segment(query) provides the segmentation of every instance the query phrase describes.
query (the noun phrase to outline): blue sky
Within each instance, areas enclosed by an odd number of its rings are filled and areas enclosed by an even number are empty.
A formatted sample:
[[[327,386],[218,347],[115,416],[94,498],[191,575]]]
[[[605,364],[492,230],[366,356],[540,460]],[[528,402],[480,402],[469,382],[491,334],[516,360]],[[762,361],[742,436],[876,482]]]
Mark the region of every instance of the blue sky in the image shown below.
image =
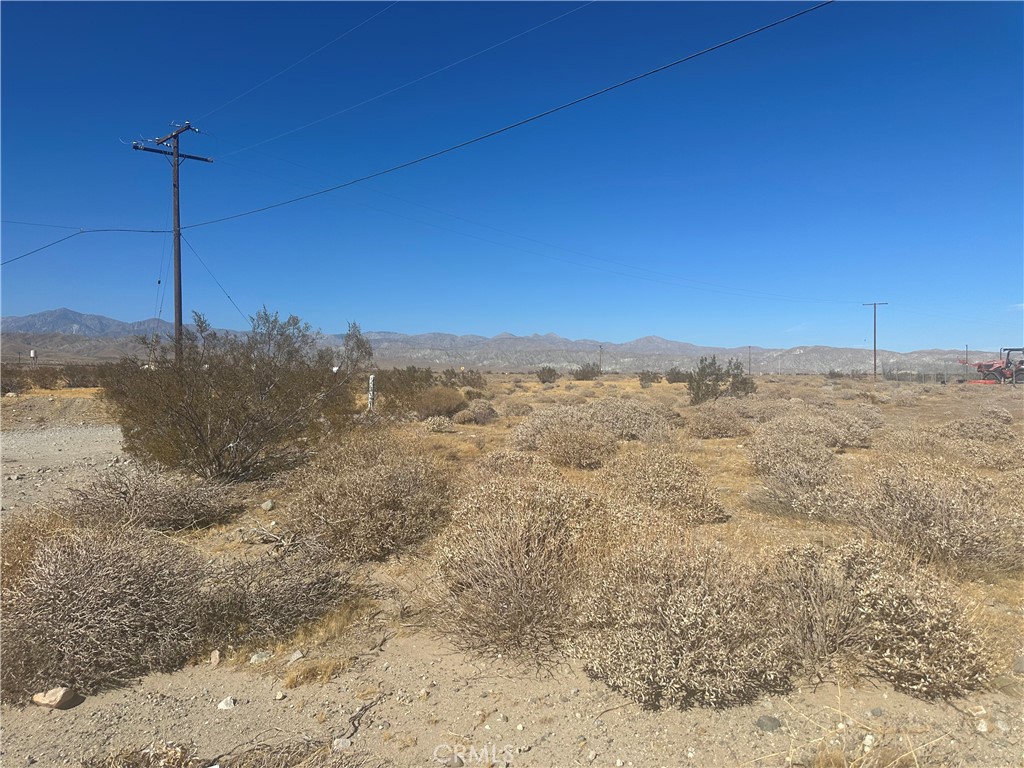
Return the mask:
[[[879,347],[897,349],[1019,346],[1024,336],[1024,6],[1020,3],[835,3],[773,29],[486,141],[330,194],[231,221],[192,226],[322,189],[429,154],[557,106],[814,5],[809,3],[596,2],[420,3],[2,3],[2,248],[5,261],[75,232],[23,224],[170,229],[170,167],[161,156],[130,150],[130,141],[166,135],[171,122],[188,119],[204,133],[183,135],[181,151],[215,158],[213,165],[186,161],[180,168],[184,233],[183,256],[185,313],[199,309],[217,326],[241,328],[246,316],[264,305],[334,333],[356,320],[366,331],[545,334],[619,342],[650,334],[710,346],[871,346],[871,301],[879,302]],[[2,313],[20,315],[62,306],[126,320],[173,316],[168,234],[89,233],[2,267]]]

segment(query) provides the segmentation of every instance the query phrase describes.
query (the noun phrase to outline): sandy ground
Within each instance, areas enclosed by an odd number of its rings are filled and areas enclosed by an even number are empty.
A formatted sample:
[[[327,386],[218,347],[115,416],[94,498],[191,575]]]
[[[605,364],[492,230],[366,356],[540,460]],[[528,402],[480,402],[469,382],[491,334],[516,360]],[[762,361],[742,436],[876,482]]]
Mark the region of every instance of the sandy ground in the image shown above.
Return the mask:
[[[542,676],[498,660],[484,660],[457,653],[410,616],[356,626],[344,639],[348,660],[326,681],[286,687],[306,667],[314,674],[325,661],[323,648],[291,641],[270,649],[272,658],[254,665],[247,656],[221,648],[225,660],[213,668],[205,658],[175,673],[149,675],[132,686],[87,697],[67,711],[54,711],[32,706],[0,708],[0,765],[75,765],[85,756],[162,741],[194,744],[207,765],[253,745],[307,738],[345,739],[336,748],[396,766],[711,766],[977,766],[984,768],[1024,765],[1024,703],[1021,677],[1000,679],[1004,689],[980,693],[964,700],[931,703],[909,698],[882,684],[863,683],[852,689],[827,682],[731,709],[646,712],[570,665]],[[47,401],[3,405],[2,455],[4,480],[3,507],[21,512],[120,457],[119,434],[90,403],[70,405]],[[217,708],[228,696],[235,701],[232,709]],[[304,651],[304,658],[288,663],[294,651]]]

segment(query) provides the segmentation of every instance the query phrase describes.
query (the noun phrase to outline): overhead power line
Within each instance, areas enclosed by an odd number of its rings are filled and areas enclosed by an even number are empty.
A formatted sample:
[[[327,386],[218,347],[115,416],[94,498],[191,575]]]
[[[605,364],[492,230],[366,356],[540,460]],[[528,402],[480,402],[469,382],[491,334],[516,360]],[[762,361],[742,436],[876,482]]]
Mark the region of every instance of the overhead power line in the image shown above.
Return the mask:
[[[643,79],[667,70],[798,18],[835,2],[835,0],[826,0],[821,3],[709,47],[584,96],[476,137],[403,163],[314,192],[250,210],[189,225],[182,229],[191,229],[245,217],[323,195],[433,159],[502,134],[552,115]]]
[[[78,231],[28,252],[20,255],[0,262],[0,266],[6,265],[49,248],[74,237],[85,234],[118,232],[125,233],[166,234],[172,230],[122,228],[79,228]],[[71,228],[69,227],[59,227],[62,228]]]
[[[242,311],[234,300],[228,293],[209,267],[189,241],[183,235],[182,240],[193,253],[210,276],[214,281],[218,287],[238,312],[244,321],[248,323],[249,319]]]
[[[593,4],[596,0],[591,1],[579,6],[485,48],[432,71],[426,74],[340,110],[269,138],[232,151],[227,156],[250,150],[293,134],[361,107],[399,91],[484,54],[535,31]]]
[[[197,119],[200,121],[246,96],[311,58],[320,52],[341,40],[398,4],[398,0],[394,1],[387,6],[322,46],[313,51],[292,64],[224,103]]]

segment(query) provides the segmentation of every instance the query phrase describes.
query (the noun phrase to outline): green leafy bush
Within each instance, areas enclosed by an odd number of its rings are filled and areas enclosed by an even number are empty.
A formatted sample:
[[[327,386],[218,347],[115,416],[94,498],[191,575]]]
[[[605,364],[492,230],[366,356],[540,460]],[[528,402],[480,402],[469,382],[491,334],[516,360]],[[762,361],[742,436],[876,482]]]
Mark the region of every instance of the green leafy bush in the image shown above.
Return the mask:
[[[585,363],[570,371],[570,374],[574,380],[581,381],[595,381],[602,373],[600,365],[596,363],[591,362]]]
[[[537,370],[536,374],[540,382],[546,384],[554,383],[560,376],[559,372],[554,368],[550,366],[543,366]]]
[[[195,316],[197,331],[185,331],[180,365],[174,361],[172,345],[155,341],[150,346],[150,362],[146,365],[131,357],[103,370],[104,392],[122,429],[126,453],[171,468],[186,469],[206,478],[239,479],[261,475],[305,457],[306,450],[302,439],[321,426],[325,413],[337,413],[353,400],[353,374],[368,362],[357,326],[350,327],[352,357],[342,356],[342,366],[335,372],[334,353],[319,346],[319,336],[293,315],[284,321],[264,308],[253,319],[247,335],[217,334],[200,314]]]

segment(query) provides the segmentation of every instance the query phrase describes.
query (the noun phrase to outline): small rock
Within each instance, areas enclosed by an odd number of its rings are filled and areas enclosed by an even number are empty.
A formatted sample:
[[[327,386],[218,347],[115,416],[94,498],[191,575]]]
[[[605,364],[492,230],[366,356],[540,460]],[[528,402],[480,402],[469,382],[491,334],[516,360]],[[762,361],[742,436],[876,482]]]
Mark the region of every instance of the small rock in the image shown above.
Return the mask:
[[[272,658],[272,652],[268,651],[260,651],[260,652],[253,654],[250,659],[250,664],[257,664],[262,663]]]
[[[520,724],[517,724],[516,729],[518,731],[522,731],[524,730],[524,726],[521,722]]]
[[[211,668],[219,666],[220,658],[220,654],[219,650],[213,650],[210,655],[210,659],[209,663]]]
[[[235,699],[229,696],[224,699],[218,703],[217,708],[221,710],[228,710],[233,709],[236,705]]]
[[[503,714],[498,714],[498,719],[502,722],[508,722],[508,718],[507,715]]]
[[[588,761],[592,762],[596,759],[597,755],[596,751],[590,751],[587,756]]]
[[[778,718],[770,715],[761,715],[755,722],[756,727],[763,731],[770,732],[778,730],[782,724]]]
[[[872,734],[867,734],[863,740],[863,746],[866,751],[870,750],[875,745],[877,741],[876,737]]]
[[[44,693],[37,693],[31,698],[34,704],[52,709],[62,709],[67,708],[75,697],[75,693],[73,689],[69,687],[59,687],[48,690]]]
[[[1015,674],[1024,675],[1024,655],[1015,657],[1013,664],[1012,670]]]
[[[282,691],[278,691],[275,696],[275,700],[280,701],[281,701],[287,698],[287,695]]]
[[[441,765],[448,766],[452,768],[460,768],[466,764],[460,756],[453,754],[445,759],[439,761]]]
[[[261,504],[261,509],[268,512],[273,510],[276,507],[273,501],[268,499]]]
[[[987,720],[982,719],[977,721],[975,729],[978,733],[988,733],[990,729],[989,724]]]
[[[347,738],[335,738],[332,743],[332,751],[339,751],[351,748],[353,743],[351,739]]]
[[[615,763],[616,767],[618,768],[622,768],[623,765],[624,767],[624,763],[621,759],[617,759]]]
[[[870,710],[870,714],[874,717],[881,717],[883,714],[883,709],[880,707],[875,707]]]
[[[996,720],[994,724],[998,730],[1004,733],[1008,733],[1010,730],[1010,726],[1006,721],[1002,720]]]
[[[390,730],[391,726],[390,722],[386,720],[380,722],[377,726],[379,730]]]
[[[304,652],[300,650],[296,650],[288,657],[287,664],[290,665],[298,661],[304,657]]]
[[[974,717],[978,718],[982,717],[987,714],[987,710],[983,706],[979,705],[975,705],[967,708],[967,712]]]

